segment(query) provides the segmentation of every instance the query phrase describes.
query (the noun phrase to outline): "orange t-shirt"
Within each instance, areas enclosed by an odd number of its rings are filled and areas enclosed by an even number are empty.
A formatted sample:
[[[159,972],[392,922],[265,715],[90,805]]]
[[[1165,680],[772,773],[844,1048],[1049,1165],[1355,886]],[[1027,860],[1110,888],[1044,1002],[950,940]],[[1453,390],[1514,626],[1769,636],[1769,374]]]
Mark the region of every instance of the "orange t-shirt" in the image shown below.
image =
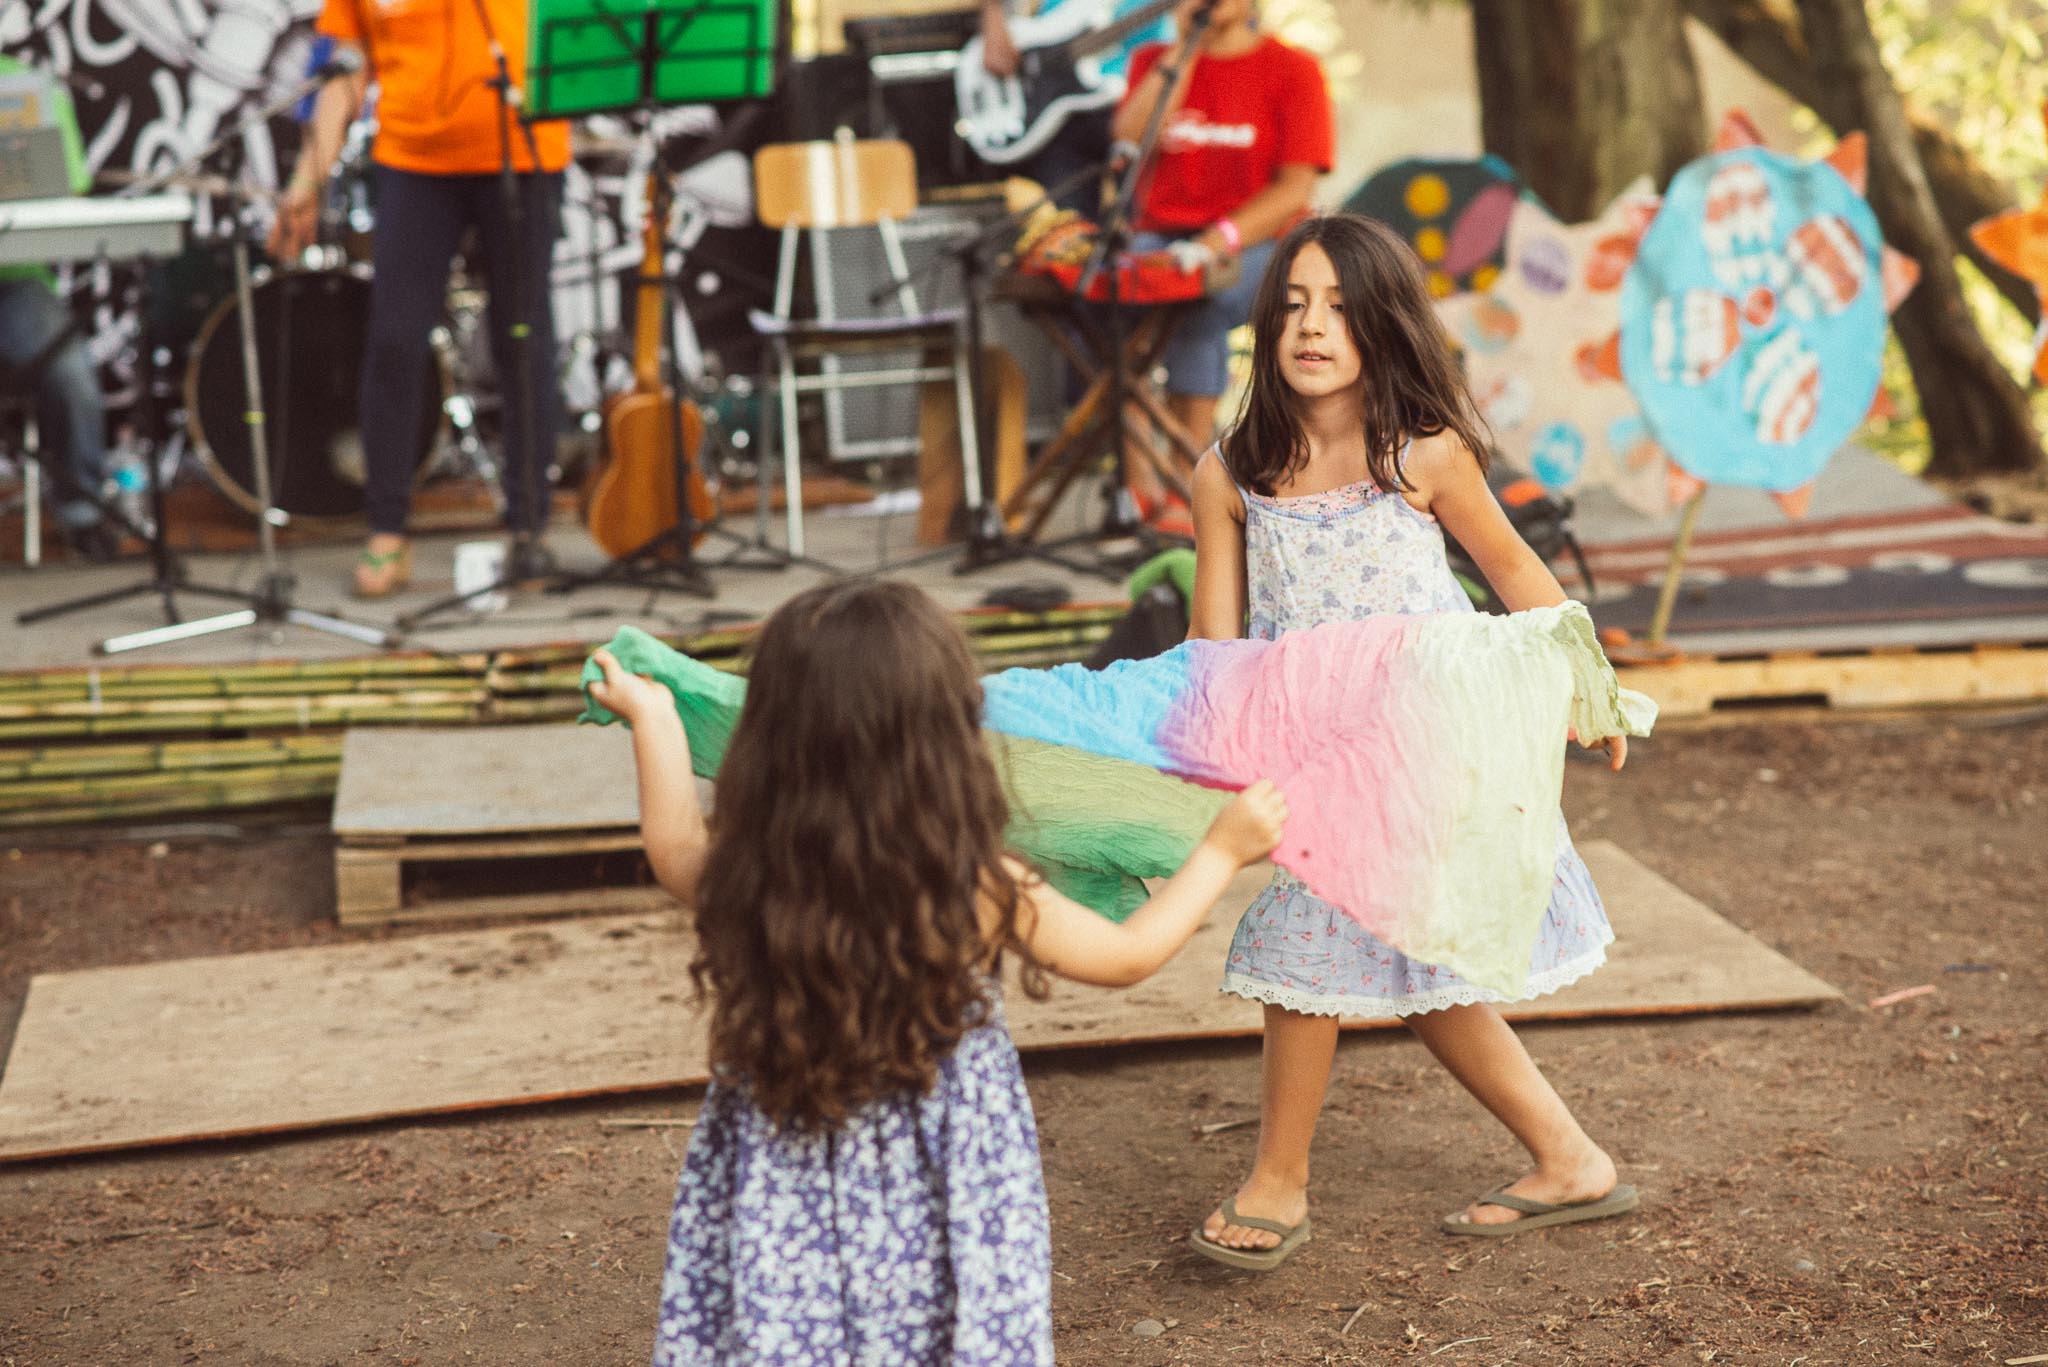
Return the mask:
[[[501,165],[498,96],[489,83],[497,74],[475,0],[326,0],[316,28],[339,41],[363,48],[379,92],[373,160],[394,169],[429,174],[496,173]],[[516,86],[525,85],[528,0],[482,0]],[[559,171],[569,161],[569,129],[564,121],[535,123],[532,130],[542,170]],[[510,129],[515,170],[530,171],[534,166],[524,135],[516,125]]]

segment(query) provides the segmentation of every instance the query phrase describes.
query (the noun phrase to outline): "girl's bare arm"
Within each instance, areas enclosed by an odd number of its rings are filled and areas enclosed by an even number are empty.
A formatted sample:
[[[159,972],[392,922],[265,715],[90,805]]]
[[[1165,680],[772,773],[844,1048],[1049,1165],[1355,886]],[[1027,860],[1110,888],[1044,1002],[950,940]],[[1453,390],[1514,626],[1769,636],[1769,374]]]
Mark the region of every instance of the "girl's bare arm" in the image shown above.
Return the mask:
[[[1193,600],[1190,605],[1189,639],[1234,639],[1243,636],[1248,598],[1242,501],[1219,456],[1213,452],[1202,457],[1195,470],[1192,493],[1197,555]]]
[[[1287,814],[1285,799],[1270,781],[1262,780],[1243,791],[1225,807],[1191,855],[1157,892],[1120,924],[1065,897],[1017,863],[1012,870],[1024,881],[1024,906],[1019,909],[1019,935],[1031,956],[1049,971],[1072,980],[1103,986],[1128,986],[1151,975],[1185,944],[1239,870],[1270,853],[1278,842]]]

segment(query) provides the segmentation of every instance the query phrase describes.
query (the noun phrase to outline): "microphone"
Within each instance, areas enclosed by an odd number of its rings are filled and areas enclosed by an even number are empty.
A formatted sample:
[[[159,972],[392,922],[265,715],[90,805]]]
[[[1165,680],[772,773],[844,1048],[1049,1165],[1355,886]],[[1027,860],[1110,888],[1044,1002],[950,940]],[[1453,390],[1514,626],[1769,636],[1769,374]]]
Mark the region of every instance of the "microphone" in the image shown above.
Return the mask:
[[[51,70],[49,74],[74,93],[94,102],[102,100],[107,94],[107,88],[98,80],[72,72],[62,73]]]

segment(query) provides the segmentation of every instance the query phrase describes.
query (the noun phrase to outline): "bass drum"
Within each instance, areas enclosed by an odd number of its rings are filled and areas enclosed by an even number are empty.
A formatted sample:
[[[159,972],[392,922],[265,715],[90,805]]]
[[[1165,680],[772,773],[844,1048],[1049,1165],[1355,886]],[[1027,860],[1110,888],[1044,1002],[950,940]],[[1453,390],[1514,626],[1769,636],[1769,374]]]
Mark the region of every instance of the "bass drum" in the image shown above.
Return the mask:
[[[364,462],[357,420],[359,379],[367,337],[370,284],[360,267],[268,274],[254,283],[252,294],[273,503],[295,522],[356,518],[363,513]],[[232,293],[214,308],[195,340],[186,373],[185,403],[191,440],[203,467],[222,493],[253,514],[262,512],[257,498],[236,298]],[[429,347],[414,453],[416,482],[444,434],[450,379],[437,348]]]

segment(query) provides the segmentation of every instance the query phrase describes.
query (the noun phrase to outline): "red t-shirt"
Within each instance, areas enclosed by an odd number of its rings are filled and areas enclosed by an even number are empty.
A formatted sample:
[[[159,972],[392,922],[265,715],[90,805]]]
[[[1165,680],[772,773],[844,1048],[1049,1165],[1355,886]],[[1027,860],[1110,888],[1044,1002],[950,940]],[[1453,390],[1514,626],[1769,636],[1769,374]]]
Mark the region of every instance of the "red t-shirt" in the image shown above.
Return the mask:
[[[1333,115],[1321,67],[1314,56],[1267,36],[1251,51],[1230,58],[1201,53],[1195,58],[1185,102],[1161,129],[1154,165],[1141,194],[1136,227],[1145,231],[1180,233],[1199,231],[1234,210],[1270,184],[1282,165],[1309,164],[1326,173],[1333,165]],[[1132,90],[1170,50],[1162,44],[1139,48],[1131,60],[1127,87]]]

